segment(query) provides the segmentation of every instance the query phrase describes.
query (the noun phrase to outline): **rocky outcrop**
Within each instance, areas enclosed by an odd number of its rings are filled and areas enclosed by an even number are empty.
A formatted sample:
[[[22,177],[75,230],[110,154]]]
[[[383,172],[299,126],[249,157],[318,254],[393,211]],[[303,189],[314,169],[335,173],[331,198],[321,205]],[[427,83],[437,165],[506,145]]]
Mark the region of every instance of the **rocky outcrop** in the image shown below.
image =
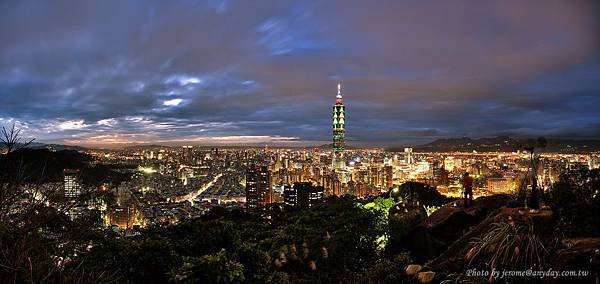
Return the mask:
[[[420,272],[422,270],[422,266],[421,265],[411,264],[406,267],[405,271],[408,276],[413,276]]]
[[[543,230],[549,230],[553,221],[553,212],[549,209],[538,210],[534,212],[521,208],[510,208],[502,207],[493,214],[486,218],[477,225],[472,228],[453,243],[440,255],[428,263],[424,269],[429,269],[434,271],[455,272],[465,272],[465,256],[467,252],[471,247],[470,243],[473,238],[482,236],[489,228],[491,223],[506,221],[510,219],[515,220],[522,218],[530,218],[535,225]]]
[[[593,258],[599,256],[595,256],[595,251],[600,249],[600,240],[599,236],[594,238],[575,238],[563,239],[561,242],[562,247],[556,251],[555,256],[550,258],[552,260],[550,263],[553,268],[559,270],[570,270],[591,269],[590,266]]]
[[[427,271],[425,272],[419,272],[417,275],[417,279],[419,282],[420,283],[431,283],[434,279],[436,275],[436,273],[432,271]]]
[[[463,236],[473,226],[475,226],[485,219],[489,214],[506,205],[512,198],[507,195],[495,195],[477,198],[472,206],[468,207],[462,207],[461,201],[455,201],[445,205],[439,209],[412,229],[411,233],[407,238],[411,252],[411,256],[417,261],[424,262],[437,256],[443,252],[454,242]]]

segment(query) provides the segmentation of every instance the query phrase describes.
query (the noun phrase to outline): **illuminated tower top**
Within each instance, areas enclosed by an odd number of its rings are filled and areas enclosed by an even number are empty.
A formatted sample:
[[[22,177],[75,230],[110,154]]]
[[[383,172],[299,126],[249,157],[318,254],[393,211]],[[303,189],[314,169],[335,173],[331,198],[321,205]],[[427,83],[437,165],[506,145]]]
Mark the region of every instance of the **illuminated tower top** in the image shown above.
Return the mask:
[[[338,88],[335,105],[333,107],[333,125],[334,137],[337,130],[338,134],[342,134],[342,140],[337,142],[343,142],[343,135],[345,131],[345,107],[343,103],[343,100],[341,92],[341,84],[338,84]]]
[[[343,154],[345,146],[345,105],[344,107],[341,91],[341,84],[338,84],[338,90],[336,98],[336,102],[332,109],[333,127],[333,150],[334,154],[333,163],[334,168],[339,170],[344,168]]]

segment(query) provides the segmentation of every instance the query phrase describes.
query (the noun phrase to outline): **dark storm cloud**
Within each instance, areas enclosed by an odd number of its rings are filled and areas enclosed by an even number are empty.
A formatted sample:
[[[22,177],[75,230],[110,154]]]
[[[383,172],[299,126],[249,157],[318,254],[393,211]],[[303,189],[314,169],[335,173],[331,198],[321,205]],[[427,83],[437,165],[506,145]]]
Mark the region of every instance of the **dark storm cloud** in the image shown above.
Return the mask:
[[[358,144],[396,144],[421,142],[441,137],[494,135],[498,134],[599,137],[600,69],[598,6],[591,1],[475,1],[444,2],[424,1],[314,1],[3,1],[0,5],[0,123],[17,122],[28,135],[36,136],[39,140],[108,145],[131,141],[183,141],[191,143],[318,143],[329,140],[331,107],[337,82],[342,82],[348,114],[348,140]]]

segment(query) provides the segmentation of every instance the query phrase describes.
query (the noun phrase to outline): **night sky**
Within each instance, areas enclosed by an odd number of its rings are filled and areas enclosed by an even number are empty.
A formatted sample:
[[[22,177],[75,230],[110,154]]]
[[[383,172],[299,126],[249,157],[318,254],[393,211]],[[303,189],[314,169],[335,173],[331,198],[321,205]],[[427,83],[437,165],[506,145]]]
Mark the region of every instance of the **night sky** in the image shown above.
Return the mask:
[[[328,143],[331,138],[331,107],[335,100],[337,82],[341,83],[347,110],[347,139],[350,144],[383,146],[418,144],[445,137],[487,137],[495,135],[600,138],[600,6],[589,1],[333,1],[18,1],[0,1],[0,125],[17,124],[26,136],[42,142],[107,146],[118,146],[129,142],[193,144],[262,144],[303,145]]]

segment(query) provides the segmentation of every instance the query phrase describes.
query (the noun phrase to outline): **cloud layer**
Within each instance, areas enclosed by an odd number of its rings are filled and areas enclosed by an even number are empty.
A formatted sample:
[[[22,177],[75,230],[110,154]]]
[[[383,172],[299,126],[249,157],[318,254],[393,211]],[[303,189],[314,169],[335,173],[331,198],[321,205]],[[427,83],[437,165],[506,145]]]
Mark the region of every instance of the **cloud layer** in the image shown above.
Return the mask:
[[[330,113],[338,82],[342,83],[348,114],[348,140],[355,144],[392,145],[424,142],[440,137],[506,135],[540,135],[562,137],[600,137],[600,38],[599,6],[591,1],[479,1],[440,2],[418,1],[309,1],[5,1],[0,4],[0,125],[17,121],[26,134],[44,141],[107,146],[130,142],[173,142],[209,144],[269,143],[290,144],[316,144],[330,140]]]

